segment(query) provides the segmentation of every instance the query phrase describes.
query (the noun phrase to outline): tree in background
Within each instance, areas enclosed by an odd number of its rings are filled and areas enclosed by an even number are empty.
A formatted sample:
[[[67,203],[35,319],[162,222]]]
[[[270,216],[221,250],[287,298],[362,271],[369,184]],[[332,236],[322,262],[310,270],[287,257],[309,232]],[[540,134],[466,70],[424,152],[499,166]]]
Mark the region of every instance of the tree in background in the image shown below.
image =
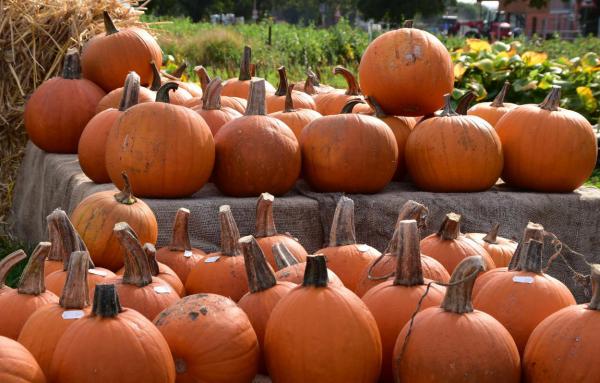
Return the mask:
[[[441,0],[404,0],[400,1],[380,0],[361,0],[358,5],[359,9],[366,18],[372,18],[376,20],[399,23],[407,19],[412,19],[418,13],[425,17],[438,15],[444,12],[447,1]]]

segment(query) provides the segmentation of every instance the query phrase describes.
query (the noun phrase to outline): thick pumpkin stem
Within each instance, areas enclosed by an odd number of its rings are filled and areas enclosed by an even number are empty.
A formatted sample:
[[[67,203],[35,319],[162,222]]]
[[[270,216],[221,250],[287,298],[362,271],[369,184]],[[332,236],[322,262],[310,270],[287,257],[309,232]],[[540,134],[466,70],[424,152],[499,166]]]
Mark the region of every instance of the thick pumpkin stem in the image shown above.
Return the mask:
[[[140,86],[140,77],[135,71],[131,71],[126,78],[123,91],[123,95],[120,101],[119,107],[119,111],[125,111],[130,107],[137,104],[138,102]]]
[[[103,11],[103,18],[106,35],[110,35],[119,32],[109,14],[108,11]]]
[[[18,250],[11,253],[5,257],[0,261],[0,289],[4,287],[7,276],[11,269],[18,263],[27,257],[26,253],[22,250]]]
[[[285,268],[299,263],[299,262],[283,242],[276,242],[272,247],[272,251],[278,271]]]
[[[308,255],[306,261],[306,265],[303,282],[303,286],[308,287],[327,287],[329,282],[328,277],[328,271],[326,263],[326,258],[322,253],[317,255]]]
[[[485,271],[485,265],[482,256],[470,256],[461,261],[452,274],[441,308],[447,311],[459,314],[473,312],[472,299],[472,291],[475,280],[478,274]]]
[[[239,243],[244,257],[246,273],[250,292],[254,293],[269,289],[277,284],[277,281],[274,272],[266,260],[264,254],[261,249],[256,240],[252,235],[241,237]]]
[[[466,115],[469,108],[476,98],[476,94],[472,91],[468,91],[459,99],[455,112],[460,115]]]
[[[393,255],[397,257],[396,271],[393,285],[409,286],[422,285],[424,282],[421,263],[420,244],[420,238],[416,220],[402,220],[399,224],[392,240],[396,245],[397,253]]]
[[[210,83],[211,79],[207,71],[204,67],[200,65],[195,67],[194,70],[198,77],[200,82],[201,87],[204,93],[205,92],[206,92],[208,84]]]
[[[333,75],[342,75],[347,83],[347,89],[345,93],[347,95],[355,96],[360,95],[360,89],[355,77],[349,70],[341,66],[336,66],[333,71]]]
[[[374,111],[375,112],[374,116],[381,119],[387,117],[387,115],[380,105],[375,99],[374,97],[370,96],[369,95],[366,99],[368,104],[369,104]]]
[[[505,98],[511,85],[509,81],[505,81],[505,82],[502,88],[498,94],[490,105],[493,107],[503,107]]]
[[[259,79],[257,80],[252,80],[250,83],[250,88],[246,111],[245,116],[255,115],[266,115],[266,100],[265,79]]]
[[[254,237],[259,238],[268,237],[277,235],[276,225],[274,224],[273,209],[274,196],[268,193],[262,193],[259,197],[256,208],[256,220]]]
[[[541,108],[545,110],[552,111],[558,111],[560,104],[561,90],[561,86],[553,85],[550,92],[545,99],[539,106]]]
[[[338,202],[334,215],[333,221],[330,233],[329,247],[333,247],[356,244],[355,228],[354,221],[354,203],[352,199],[342,196]]]
[[[518,244],[514,254],[508,266],[508,270],[520,270],[521,266],[521,254],[522,250],[531,239],[542,242],[544,238],[544,229],[542,225],[530,222],[529,222],[524,230],[523,237],[521,241]]]
[[[241,255],[241,250],[238,242],[240,238],[240,234],[229,205],[223,205],[219,207],[219,215],[221,235],[221,254],[228,256],[237,256]]]
[[[87,251],[87,247],[77,232],[65,211],[56,208],[51,214],[46,217],[47,221],[49,236],[51,247],[49,259],[63,262],[63,271],[67,271],[69,266],[69,259],[72,253],[76,251]]]
[[[187,63],[184,61],[183,63],[179,65],[171,75],[172,76],[175,78],[180,79],[185,72],[185,71],[187,68]]]
[[[81,77],[80,55],[78,50],[75,48],[70,48],[67,52],[63,62],[63,69],[61,77],[65,79],[80,79]]]
[[[99,284],[95,286],[94,301],[91,315],[106,318],[116,317],[119,313],[123,311],[119,301],[116,286],[113,284]]]
[[[320,77],[313,71],[310,68],[306,70],[307,80],[310,80],[311,84],[315,86],[320,86]]]
[[[158,67],[154,61],[151,61],[150,63],[153,75],[153,78],[150,90],[155,91],[155,92],[159,90],[162,84],[162,80],[160,71]]]
[[[361,104],[365,104],[366,102],[361,98],[354,98],[347,101],[342,108],[342,109],[339,114],[349,114],[353,113],[353,109],[356,105]]]
[[[317,80],[313,80],[313,79],[309,73],[305,81],[304,88],[304,92],[310,95],[313,95],[317,93],[315,88],[315,84],[313,83]]]
[[[86,251],[77,251],[72,253],[69,259],[69,267],[65,283],[59,303],[64,309],[82,309],[90,305],[89,292],[87,280],[87,273],[89,266],[90,254]]]
[[[594,310],[600,310],[600,264],[591,264],[591,277],[592,287],[593,293],[592,298],[588,306],[589,309]]]
[[[398,215],[397,224],[404,220],[415,220],[417,224],[419,231],[425,230],[427,227],[427,220],[429,212],[426,206],[413,200],[408,200],[401,208]]]
[[[156,98],[155,101],[157,102],[161,102],[169,104],[170,102],[169,95],[169,91],[174,90],[172,91],[176,91],[179,87],[178,83],[172,82],[168,82],[166,83],[160,87],[156,94]]]
[[[483,239],[486,242],[491,244],[495,244],[497,243],[497,239],[499,228],[499,223],[496,223],[487,234]]]
[[[145,243],[143,247],[143,249],[147,259],[151,275],[154,276],[158,276],[160,272],[158,261],[156,259],[156,249],[154,245],[150,243]]]
[[[211,80],[206,89],[203,95],[203,103],[202,108],[205,110],[221,110],[221,100],[222,82],[220,78],[216,77],[215,79]]]
[[[36,247],[31,256],[19,280],[17,288],[19,294],[36,295],[36,296],[41,294],[45,291],[44,270],[45,260],[50,251],[51,243],[47,242],[40,242]]]
[[[127,174],[124,170],[121,174],[124,181],[124,185],[120,192],[116,193],[114,197],[118,202],[123,204],[130,205],[134,204],[137,200],[133,195],[131,185]]]
[[[460,235],[460,225],[461,215],[454,213],[450,213],[446,215],[446,216],[437,234],[444,240],[452,240],[457,239]]]
[[[279,80],[278,87],[275,93],[276,96],[285,96],[287,92],[288,87],[289,87],[287,75],[285,66],[281,66],[278,68]]]
[[[116,237],[124,251],[125,255],[124,259],[125,263],[124,269],[125,269],[122,279],[123,283],[140,287],[148,286],[152,281],[152,276],[146,255],[133,229],[125,222],[120,222],[114,225],[113,231]]]
[[[189,223],[190,210],[185,208],[179,208],[176,214],[173,225],[172,232],[171,241],[169,245],[169,250],[174,251],[181,251],[192,250],[188,229]]]
[[[403,24],[402,28],[413,28],[413,25],[414,21],[409,19],[410,20],[405,20]]]
[[[441,117],[458,116],[459,114],[454,111],[451,104],[451,96],[450,94],[446,94],[445,96],[444,94],[444,106],[440,114],[438,115]]]
[[[289,84],[286,93],[284,108],[284,112],[287,113],[293,112],[295,111],[293,102],[292,93],[294,89],[294,84]]]
[[[240,64],[240,70],[238,78],[240,81],[244,81],[251,80],[252,76],[251,74],[251,70],[252,52],[250,46],[245,46],[244,49]]]
[[[530,272],[538,274],[542,274],[542,263],[543,247],[543,243],[534,239],[532,239],[527,242],[525,257],[521,261],[521,271]]]

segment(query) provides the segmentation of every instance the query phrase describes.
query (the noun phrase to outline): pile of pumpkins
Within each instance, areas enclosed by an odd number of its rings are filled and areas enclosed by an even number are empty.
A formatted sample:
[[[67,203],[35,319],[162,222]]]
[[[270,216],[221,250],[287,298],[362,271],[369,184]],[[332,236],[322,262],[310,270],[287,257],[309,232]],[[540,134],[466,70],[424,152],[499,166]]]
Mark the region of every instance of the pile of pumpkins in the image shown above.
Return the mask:
[[[422,238],[429,210],[415,201],[407,201],[400,209],[391,240],[383,254],[367,244],[356,243],[353,199],[342,196],[335,210],[328,245],[311,256],[291,235],[277,233],[273,211],[274,196],[263,192],[257,200],[255,234],[241,237],[229,205],[218,208],[221,250],[208,254],[191,246],[188,230],[190,211],[181,207],[174,217],[171,242],[156,250],[157,222],[147,204],[132,195],[125,176],[125,188],[117,194],[107,191],[92,194],[81,202],[70,216],[58,208],[47,217],[49,242],[41,242],[32,253],[15,290],[3,284],[8,271],[27,256],[20,250],[0,261],[0,371],[4,382],[57,382],[169,383],[178,382],[251,383],[257,374],[269,375],[273,383],[466,382],[520,382],[532,382],[599,381],[600,365],[594,361],[600,321],[600,265],[590,266],[594,294],[590,304],[577,305],[569,289],[559,281],[543,272],[542,255],[545,232],[540,224],[528,223],[520,243],[498,236],[498,224],[487,233],[461,233],[459,214],[448,213],[436,233]]]
[[[203,66],[195,67],[203,86],[180,80],[184,66],[171,75],[161,72],[162,53],[155,39],[140,28],[117,29],[105,11],[106,33],[93,38],[82,48],[81,61],[77,50],[67,52],[62,77],[52,78],[41,85],[30,98],[25,108],[25,125],[32,142],[45,151],[57,153],[78,153],[83,171],[96,183],[112,182],[122,189],[121,172],[126,171],[137,194],[143,197],[174,198],[192,195],[210,180],[226,195],[238,197],[258,196],[262,191],[281,196],[292,188],[301,175],[316,192],[377,193],[392,180],[403,180],[407,175],[420,189],[437,192],[475,192],[490,189],[500,178],[515,188],[545,192],[570,192],[583,184],[596,165],[597,143],[590,123],[581,114],[560,108],[560,87],[554,85],[543,103],[519,106],[504,102],[507,85],[491,103],[476,104],[463,114],[452,109],[450,97],[454,82],[452,61],[446,48],[435,36],[409,26],[380,35],[365,49],[359,68],[359,81],[344,67],[336,67],[333,72],[346,78],[348,89],[336,89],[320,83],[312,72],[304,83],[289,84],[284,67],[279,68],[280,81],[277,88],[255,76],[249,46],[244,49],[238,79],[210,79]]]

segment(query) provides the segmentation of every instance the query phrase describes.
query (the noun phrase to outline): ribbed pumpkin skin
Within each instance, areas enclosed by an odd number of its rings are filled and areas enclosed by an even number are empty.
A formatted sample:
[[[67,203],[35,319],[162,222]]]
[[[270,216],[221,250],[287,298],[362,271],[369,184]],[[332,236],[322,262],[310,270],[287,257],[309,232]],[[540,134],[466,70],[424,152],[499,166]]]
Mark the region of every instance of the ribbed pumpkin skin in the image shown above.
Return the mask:
[[[464,258],[471,256],[478,255],[482,257],[486,266],[486,270],[496,268],[492,259],[485,249],[462,234],[457,238],[453,240],[444,240],[438,234],[433,234],[423,239],[420,244],[422,253],[435,259],[441,263],[451,275],[455,268]]]
[[[600,376],[600,366],[597,362],[597,355],[598,335],[600,331],[600,313],[596,310],[587,309],[587,304],[565,307],[549,316],[538,325],[530,336],[526,346],[523,360],[524,382],[541,382],[550,383],[573,382],[590,382],[597,381]]]
[[[50,381],[64,383],[79,383],[83,382],[94,383],[108,382],[131,383],[145,382],[150,383],[175,383],[175,368],[167,342],[155,326],[135,310],[125,308],[116,318],[105,318],[90,315],[78,320],[67,329],[59,341],[51,365]]]
[[[233,78],[226,81],[223,85],[222,96],[235,97],[241,98],[247,100],[249,96],[250,85],[251,81],[259,80],[262,78],[255,77],[250,80],[245,80],[241,81],[237,78]],[[267,95],[274,94],[276,90],[274,86],[265,80],[265,89]]]
[[[495,184],[500,176],[503,165],[502,145],[498,136],[492,127],[482,119],[475,116],[449,116],[447,117],[433,117],[425,120],[416,125],[407,140],[405,152],[406,164],[412,180],[420,188],[427,191],[440,192],[473,192],[487,190]]]
[[[495,107],[491,106],[492,102],[485,102],[476,104],[470,108],[467,112],[468,115],[472,115],[477,116],[487,121],[493,127],[495,127],[500,118],[504,116],[508,112],[512,110],[518,106],[518,105],[511,103],[503,103],[503,106],[499,107]]]
[[[311,122],[323,116],[315,110],[309,109],[297,109],[291,112],[285,112],[281,111],[270,114],[271,117],[278,119],[285,123],[291,129],[298,140],[300,139],[300,134],[303,129]]]
[[[188,196],[199,190],[208,180],[212,171],[215,156],[214,141],[208,125],[194,112],[187,108],[162,102],[154,102],[135,105],[124,112],[109,133],[106,146],[106,167],[112,181],[120,188],[123,184],[121,172],[126,171],[130,179],[135,194],[141,196],[171,198]]]
[[[517,247],[517,242],[505,238],[497,237],[497,243],[489,243],[482,239],[487,235],[483,233],[467,233],[466,236],[481,245],[489,254],[497,267],[507,267]]]
[[[340,114],[345,105],[348,101],[357,97],[356,95],[346,95],[344,89],[337,89],[333,91],[326,93],[321,93],[314,95],[314,99],[316,104],[316,111],[324,116],[335,115]]]
[[[325,255],[327,259],[327,267],[337,275],[342,281],[346,288],[356,293],[362,272],[371,262],[381,255],[379,251],[367,245],[359,244],[351,244],[342,246],[330,247],[319,250],[315,253]]]
[[[311,96],[303,92],[297,91],[292,91],[292,97],[293,103],[295,108],[302,109],[307,109],[316,110],[317,108],[315,101]],[[283,111],[285,107],[285,95],[281,96],[271,95],[266,98],[267,113],[271,114],[278,112]]]
[[[553,313],[565,307],[576,304],[572,294],[565,285],[551,276],[522,271],[513,271],[493,274],[473,299],[474,307],[491,315],[499,321],[511,334],[521,354],[522,354],[530,334],[540,322]],[[514,276],[527,276],[533,278],[533,284],[513,282]]]
[[[217,110],[207,110],[200,108],[191,108],[195,111],[203,118],[209,127],[214,137],[216,135],[222,126],[228,122],[233,120],[242,116],[242,114],[236,110],[228,107],[223,107]]]
[[[272,236],[257,238],[256,239],[268,263],[275,269],[277,267],[273,253],[272,248],[276,243],[281,242],[285,245],[294,257],[300,262],[306,262],[306,258],[309,254],[300,243],[293,238],[289,236],[281,234],[277,234]]]
[[[421,116],[434,112],[444,105],[443,95],[452,92],[454,80],[453,64],[447,49],[436,37],[427,32],[411,28],[403,28],[385,33],[371,42],[363,54],[359,68],[359,77],[361,90],[365,96],[372,96],[378,101],[387,114],[403,116]]]
[[[113,90],[106,94],[100,101],[97,106],[96,111],[96,115],[107,109],[113,108],[118,110],[123,94],[124,88],[122,87]],[[136,103],[154,102],[157,94],[153,91],[145,87],[139,87],[138,102]]]
[[[375,193],[384,188],[391,180],[396,170],[398,158],[398,148],[393,132],[385,123],[374,117],[356,114],[345,114],[334,116],[326,116],[313,121],[303,129],[299,139],[302,150],[303,176],[313,189],[323,192]]]
[[[105,94],[102,89],[90,81],[83,79],[66,79],[59,77],[54,77],[39,86],[26,103],[24,115],[24,121],[28,136],[34,144],[46,152],[55,153],[76,153],[80,137],[86,125],[95,114],[96,106]]]
[[[505,158],[502,179],[513,187],[543,192],[570,192],[582,185],[595,167],[598,149],[596,138],[590,123],[582,116],[575,112],[567,110],[550,111],[542,109],[536,105],[523,105],[506,114],[495,126],[501,140]]]
[[[488,281],[493,278],[493,275],[497,273],[503,273],[508,271],[506,267],[499,267],[492,269],[479,274],[475,281],[472,292],[472,298],[474,299]]]
[[[150,62],[154,61],[159,68],[162,61],[161,49],[156,41],[149,33],[142,29],[133,27],[120,30],[119,32],[109,35],[101,34],[93,38],[84,46],[81,57],[83,73],[83,77],[92,81],[108,92],[121,87],[129,71],[134,71],[140,76],[141,84],[145,86],[150,84],[153,78]]]
[[[67,271],[59,270],[46,276],[45,281],[46,289],[52,292],[58,296],[61,296],[67,276]],[[116,276],[116,274],[107,269],[97,267],[97,268],[92,269],[104,275],[100,275],[92,273],[88,273],[87,280],[90,299],[93,299],[96,284],[105,284],[107,280]]]
[[[45,376],[37,362],[27,349],[19,343],[6,337],[0,337],[0,378],[3,383],[46,383]]]
[[[411,117],[387,116],[380,119],[389,126],[393,133],[398,147],[398,158],[396,171],[393,178],[396,180],[402,180],[405,176],[407,172],[405,161],[405,149],[408,138],[413,129],[416,124],[416,119]]]
[[[53,293],[47,290],[39,295],[35,296],[36,295],[19,294],[16,288],[1,295],[0,296],[0,310],[4,313],[10,312],[10,314],[0,315],[0,336],[7,337],[16,340],[20,333],[22,328],[29,317],[39,309],[47,304],[58,303],[58,297]]]
[[[214,383],[247,383],[252,381],[257,372],[260,352],[256,335],[245,313],[230,300],[214,294],[199,294],[186,297],[161,313],[154,322],[169,344],[177,369],[177,383],[186,383],[207,382]]]
[[[185,286],[186,292],[189,294],[208,293],[221,295],[229,298],[236,302],[248,291],[248,284],[244,260],[243,256],[226,256],[219,253],[212,253],[207,255],[205,259],[197,264],[190,272],[186,281]],[[221,256],[216,262],[205,262],[209,259],[216,256]]]
[[[111,182],[105,163],[106,151],[106,143],[110,130],[115,122],[123,113],[117,109],[106,109],[93,117],[88,123],[83,131],[79,140],[78,149],[78,157],[80,165],[84,173],[93,181],[98,184]]]

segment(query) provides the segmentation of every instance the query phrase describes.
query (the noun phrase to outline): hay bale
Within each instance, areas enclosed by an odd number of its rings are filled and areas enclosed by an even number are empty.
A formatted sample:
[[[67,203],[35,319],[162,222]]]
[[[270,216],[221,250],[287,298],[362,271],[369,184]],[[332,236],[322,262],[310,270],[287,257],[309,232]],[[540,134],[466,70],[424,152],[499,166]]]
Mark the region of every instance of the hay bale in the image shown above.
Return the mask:
[[[57,75],[61,69],[63,58],[67,50],[72,47],[81,48],[86,41],[103,31],[102,11],[108,10],[118,26],[145,26],[138,18],[143,12],[143,6],[137,7],[138,1],[108,0],[0,0],[0,72],[2,77],[0,87],[0,234],[5,225],[12,198],[12,191],[27,138],[23,123],[23,113],[26,100],[43,81]]]

